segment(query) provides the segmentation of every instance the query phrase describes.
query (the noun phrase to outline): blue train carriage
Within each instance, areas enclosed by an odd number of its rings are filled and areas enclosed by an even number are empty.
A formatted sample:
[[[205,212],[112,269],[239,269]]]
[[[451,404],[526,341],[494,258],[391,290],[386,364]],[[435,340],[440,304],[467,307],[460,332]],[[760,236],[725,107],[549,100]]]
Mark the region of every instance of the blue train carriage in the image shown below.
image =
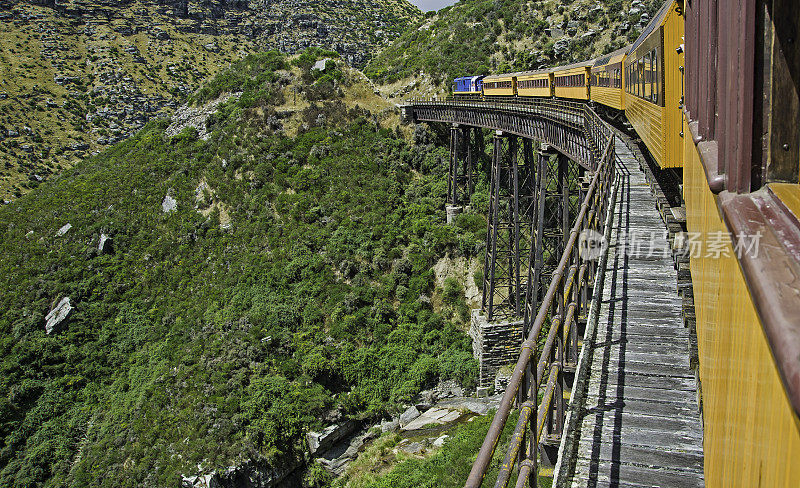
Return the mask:
[[[480,75],[475,76],[468,76],[456,78],[453,84],[453,95],[462,97],[466,96],[473,97],[482,95],[484,76]]]

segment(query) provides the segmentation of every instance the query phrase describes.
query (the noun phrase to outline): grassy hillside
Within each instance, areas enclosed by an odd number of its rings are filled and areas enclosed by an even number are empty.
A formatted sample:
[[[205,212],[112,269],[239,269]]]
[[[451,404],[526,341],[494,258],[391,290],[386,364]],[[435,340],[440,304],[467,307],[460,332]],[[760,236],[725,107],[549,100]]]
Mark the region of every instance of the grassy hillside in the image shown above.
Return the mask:
[[[600,2],[593,0],[538,0],[527,2],[512,0],[462,0],[453,6],[434,13],[430,13],[372,60],[364,71],[368,76],[384,86],[383,90],[388,96],[401,97],[408,93],[431,93],[429,85],[447,86],[454,77],[469,74],[485,74],[536,69],[590,58],[609,52],[633,41],[661,4],[661,0],[611,0]]]
[[[266,2],[207,0],[200,2],[169,2],[146,0],[115,2],[104,0],[26,1],[4,0],[0,2],[0,201],[13,200],[78,161],[130,136],[152,118],[168,115],[205,80],[249,53],[274,49],[294,54],[314,45],[336,51],[351,65],[362,66],[366,59],[422,17],[421,12],[405,0],[344,0],[331,4],[305,0],[278,0]]]
[[[335,62],[323,77],[308,72],[313,53],[291,66],[281,54],[250,55],[210,83],[196,97],[199,104],[233,87],[244,92],[222,104],[208,120],[209,139],[203,141],[191,127],[170,138],[164,134],[170,120],[151,121],[135,136],[41,184],[36,190],[0,210],[0,354],[0,485],[9,487],[52,486],[177,486],[181,475],[205,473],[250,459],[281,466],[303,449],[302,433],[343,415],[361,417],[392,410],[441,378],[454,378],[470,386],[477,372],[464,326],[466,316],[463,293],[451,280],[447,293],[435,287],[432,265],[443,256],[478,253],[486,222],[477,217],[463,217],[457,226],[443,225],[447,151],[430,145],[416,146],[376,123],[376,115],[357,105],[352,93],[367,89]],[[66,296],[74,309],[52,334],[45,333],[45,315]],[[295,136],[288,136],[281,108],[297,103]],[[298,102],[287,100],[287,86],[303,86]],[[114,247],[97,250],[101,233],[111,238]],[[71,229],[58,237],[58,231],[69,222]]]

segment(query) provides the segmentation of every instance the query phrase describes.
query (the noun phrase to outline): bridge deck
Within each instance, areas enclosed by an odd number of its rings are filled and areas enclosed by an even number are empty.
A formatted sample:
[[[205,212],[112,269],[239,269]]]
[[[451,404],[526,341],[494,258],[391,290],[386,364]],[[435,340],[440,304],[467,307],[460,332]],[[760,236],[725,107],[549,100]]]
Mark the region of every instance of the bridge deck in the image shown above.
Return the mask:
[[[655,202],[636,158],[618,137],[616,147],[621,184],[614,216],[614,224],[598,323],[591,353],[591,363],[584,407],[580,411],[578,451],[571,487],[688,487],[703,486],[702,429],[697,405],[695,380],[689,364],[688,333],[681,320],[681,301],[676,292],[676,276],[668,243],[663,233],[665,228],[655,207]]]

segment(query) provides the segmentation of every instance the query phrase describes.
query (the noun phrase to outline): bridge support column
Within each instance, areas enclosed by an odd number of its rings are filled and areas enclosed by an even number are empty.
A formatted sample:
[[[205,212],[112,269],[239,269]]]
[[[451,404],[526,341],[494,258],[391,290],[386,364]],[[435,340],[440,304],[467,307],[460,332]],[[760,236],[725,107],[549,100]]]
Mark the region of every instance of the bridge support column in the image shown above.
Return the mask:
[[[494,134],[491,172],[487,235],[487,250],[485,255],[483,289],[481,309],[474,311],[470,330],[476,355],[481,364],[480,385],[490,389],[495,375],[500,367],[514,362],[522,339],[522,322],[526,298],[531,241],[529,232],[535,207],[535,171],[532,141],[520,139],[512,135],[499,132]]]
[[[479,128],[475,128],[453,124],[450,131],[450,166],[448,178],[447,211],[447,223],[453,223],[455,217],[463,211],[465,206],[469,206],[476,180],[477,174],[484,150],[483,131]]]

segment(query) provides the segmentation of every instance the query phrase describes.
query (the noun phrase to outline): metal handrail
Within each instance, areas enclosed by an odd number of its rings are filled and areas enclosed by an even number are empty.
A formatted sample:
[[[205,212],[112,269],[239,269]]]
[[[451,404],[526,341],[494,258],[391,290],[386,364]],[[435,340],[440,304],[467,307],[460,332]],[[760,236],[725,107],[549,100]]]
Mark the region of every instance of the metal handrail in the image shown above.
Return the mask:
[[[614,171],[614,135],[608,126],[588,107],[579,104],[586,136],[591,146],[603,148],[594,167],[595,171],[562,255],[543,300],[532,323],[524,325],[530,331],[522,346],[519,359],[466,482],[465,488],[477,488],[481,486],[512,408],[517,400],[520,414],[496,482],[495,487],[506,487],[518,459],[520,467],[516,486],[524,486],[527,481],[532,488],[537,485],[536,474],[537,452],[546,426],[552,419],[554,398],[563,417],[563,395],[554,396],[565,365],[565,348],[579,312],[578,296],[588,282],[587,275],[594,275],[594,264],[588,261],[581,261],[576,244],[580,231],[587,229],[597,229],[609,203],[609,189]],[[542,404],[537,408],[537,397],[540,386],[548,366],[550,370]],[[549,317],[550,327],[542,350],[537,352],[537,343]],[[570,344],[572,357],[576,357],[577,339]],[[519,399],[520,389],[528,382],[530,385]],[[527,371],[535,360],[536,370],[529,375]],[[526,450],[522,450],[526,435],[530,440]]]

